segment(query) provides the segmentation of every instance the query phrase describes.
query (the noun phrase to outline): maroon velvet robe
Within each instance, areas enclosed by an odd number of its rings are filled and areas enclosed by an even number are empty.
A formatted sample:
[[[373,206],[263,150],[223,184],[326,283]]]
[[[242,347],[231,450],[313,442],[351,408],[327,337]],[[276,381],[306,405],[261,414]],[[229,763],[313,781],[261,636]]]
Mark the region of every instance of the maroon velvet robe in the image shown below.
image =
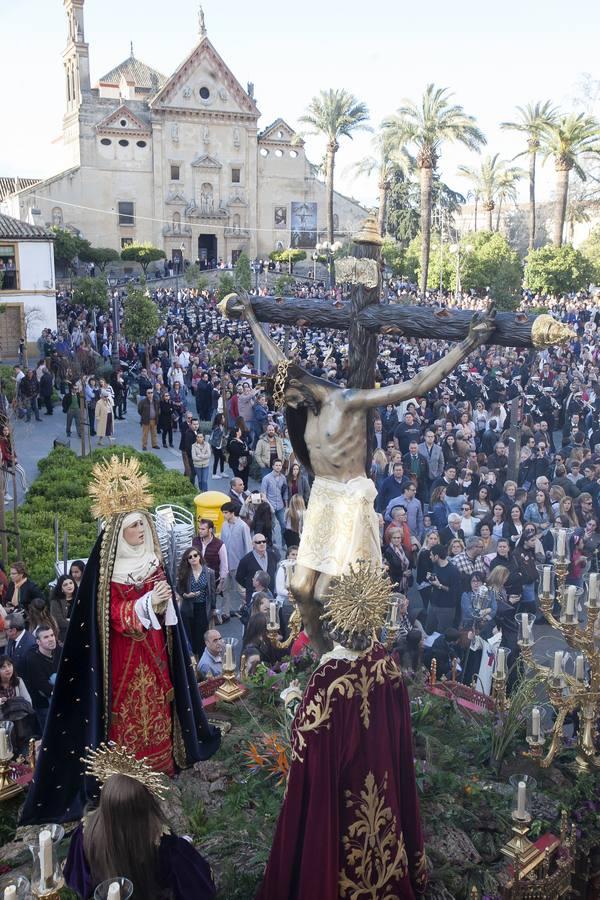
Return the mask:
[[[399,670],[379,644],[355,661],[332,659],[321,664],[311,678],[292,725],[292,759],[286,793],[265,874],[256,900],[327,900],[344,899],[410,900],[425,891],[426,867],[414,769],[409,701]]]

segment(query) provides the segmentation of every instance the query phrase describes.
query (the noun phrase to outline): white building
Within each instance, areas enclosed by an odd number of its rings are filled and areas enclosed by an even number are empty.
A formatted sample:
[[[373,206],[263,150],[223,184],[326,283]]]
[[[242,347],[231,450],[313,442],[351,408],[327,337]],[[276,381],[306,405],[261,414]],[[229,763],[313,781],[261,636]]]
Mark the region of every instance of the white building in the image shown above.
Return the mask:
[[[305,155],[303,142],[282,118],[259,131],[259,113],[252,83],[244,89],[208,39],[201,11],[197,43],[170,78],[135,57],[132,45],[130,57],[99,78],[94,88],[90,78],[89,44],[84,39],[84,0],[64,0],[68,23],[68,43],[63,55],[66,109],[63,122],[64,172],[9,194],[3,205],[8,213],[28,222],[72,228],[96,246],[119,249],[131,242],[149,242],[165,250],[167,257],[234,262],[241,251],[263,257],[273,250],[295,246],[310,249],[325,235],[325,187]],[[336,193],[334,204],[337,239],[355,232],[366,211],[356,202]]]
[[[4,308],[0,316],[0,352],[2,359],[13,359],[17,357],[20,338],[25,337],[32,351],[44,328],[57,329],[53,236],[46,229],[26,223],[4,215],[0,215],[0,302]]]

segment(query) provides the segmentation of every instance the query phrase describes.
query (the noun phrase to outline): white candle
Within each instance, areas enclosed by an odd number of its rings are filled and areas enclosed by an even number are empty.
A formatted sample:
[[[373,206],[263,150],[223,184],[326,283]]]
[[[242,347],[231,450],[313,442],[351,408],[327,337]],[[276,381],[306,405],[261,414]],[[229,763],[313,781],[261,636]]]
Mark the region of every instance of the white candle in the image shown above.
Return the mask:
[[[52,843],[51,832],[47,830],[40,831],[39,840],[40,872],[42,884],[45,884],[48,880],[52,878],[53,871],[52,862]]]
[[[505,675],[505,664],[506,652],[504,648],[499,648],[497,656],[497,674],[501,675]]]
[[[269,605],[270,620],[270,624],[275,625],[277,624],[276,609],[276,603],[272,602]]]
[[[225,664],[225,668],[230,669],[234,668],[232,648],[231,644],[227,643],[226,646]]]
[[[591,573],[589,576],[589,590],[588,594],[590,605],[595,605],[595,603],[598,599],[598,573]]]
[[[575,673],[577,681],[583,682],[584,678],[584,656],[580,653],[576,658],[576,671]]]
[[[528,614],[524,613],[521,620],[522,622],[522,633],[524,642],[528,642],[530,638],[530,628]]]
[[[121,900],[121,896],[120,887],[118,882],[114,882],[109,885],[107,900]],[[226,645],[229,647],[231,645]]]
[[[399,606],[398,601],[394,601],[392,605],[391,612],[391,624],[394,625],[397,623],[398,614]]]
[[[10,885],[5,888],[4,895],[4,900],[17,900],[16,886]]]
[[[525,782],[518,782],[517,801],[517,817],[520,819],[524,819],[526,815],[526,786]]]
[[[0,759],[5,760],[10,759],[11,755],[12,755],[10,751],[7,732],[4,728],[0,728]]]
[[[540,711],[538,707],[534,707],[532,711],[532,735],[535,739],[539,738],[541,727],[541,722]]]
[[[566,612],[567,616],[573,617],[575,614],[576,588],[577,587],[573,585],[569,585],[567,592],[567,597]]]
[[[565,557],[566,553],[566,529],[560,529],[558,533],[557,546],[557,556],[561,559]]]
[[[558,650],[559,651],[555,651],[554,659],[554,663],[553,674],[555,678],[559,678],[562,674],[562,665],[563,655],[562,651]]]
[[[543,566],[543,580],[542,589],[544,594],[549,594],[551,587],[551,576],[552,570],[551,566]]]

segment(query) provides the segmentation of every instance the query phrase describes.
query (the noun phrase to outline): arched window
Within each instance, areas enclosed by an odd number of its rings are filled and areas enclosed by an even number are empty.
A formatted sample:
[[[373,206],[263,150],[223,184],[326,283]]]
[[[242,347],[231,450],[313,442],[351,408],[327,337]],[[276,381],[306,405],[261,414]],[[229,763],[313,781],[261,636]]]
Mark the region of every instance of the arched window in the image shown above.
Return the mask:
[[[181,217],[179,212],[174,212],[172,219],[172,229],[174,234],[179,234],[181,230]]]

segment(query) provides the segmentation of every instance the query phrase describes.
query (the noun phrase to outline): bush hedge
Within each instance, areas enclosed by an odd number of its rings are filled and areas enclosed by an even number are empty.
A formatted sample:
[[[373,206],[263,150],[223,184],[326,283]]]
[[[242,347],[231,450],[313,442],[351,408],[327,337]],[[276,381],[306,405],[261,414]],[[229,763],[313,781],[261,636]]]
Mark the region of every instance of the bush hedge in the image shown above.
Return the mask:
[[[149,476],[155,505],[172,502],[193,511],[196,492],[190,481],[179,473],[167,469],[157,456],[138,452],[127,446],[98,449],[85,458],[78,457],[73,451],[63,447],[56,448],[38,464],[39,475],[30,488],[25,501],[19,509],[18,518],[21,541],[21,555],[28,567],[30,577],[44,590],[55,575],[54,515],[58,515],[61,553],[64,529],[68,532],[69,558],[88,557],[97,537],[97,524],[91,513],[89,496],[87,492],[93,465],[113,455],[139,458],[143,471]],[[12,515],[7,512],[7,528],[13,528]],[[13,540],[10,549],[12,559],[17,558]]]

